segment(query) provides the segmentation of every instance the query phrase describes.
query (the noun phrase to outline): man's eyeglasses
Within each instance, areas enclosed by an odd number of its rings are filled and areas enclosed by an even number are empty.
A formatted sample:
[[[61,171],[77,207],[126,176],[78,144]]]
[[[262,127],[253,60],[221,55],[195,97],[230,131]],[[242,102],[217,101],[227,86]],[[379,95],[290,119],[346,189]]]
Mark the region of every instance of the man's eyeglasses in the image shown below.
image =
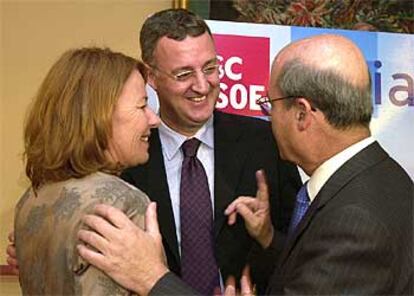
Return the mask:
[[[171,73],[164,71],[159,68],[155,66],[152,66],[155,70],[171,78],[176,81],[181,82],[186,82],[190,80],[196,76],[196,70],[182,70],[176,73]],[[202,73],[206,76],[209,76],[213,74],[218,70],[219,66],[219,64],[215,63],[214,64],[210,64],[201,69]]]
[[[265,116],[269,116],[271,115],[272,103],[273,102],[281,100],[290,99],[302,98],[302,97],[306,98],[303,96],[298,95],[296,96],[288,96],[276,98],[271,98],[267,96],[262,97],[257,100],[256,102],[260,107],[262,111],[262,112]],[[316,111],[316,109],[310,102],[311,108],[312,111]]]
[[[260,107],[264,115],[269,116],[271,115],[272,103],[273,102],[281,100],[290,99],[295,99],[300,97],[302,96],[288,96],[276,98],[271,98],[267,96],[266,96],[259,98],[256,102]]]

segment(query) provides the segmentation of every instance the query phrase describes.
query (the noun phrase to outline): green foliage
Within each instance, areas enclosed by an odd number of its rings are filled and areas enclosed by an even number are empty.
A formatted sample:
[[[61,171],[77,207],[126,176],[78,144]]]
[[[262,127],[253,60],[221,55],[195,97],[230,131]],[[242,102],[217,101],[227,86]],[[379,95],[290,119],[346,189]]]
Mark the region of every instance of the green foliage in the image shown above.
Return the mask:
[[[233,5],[240,15],[238,20],[246,22],[265,23],[275,24],[348,29],[374,31],[384,31],[406,33],[414,33],[414,2],[411,0],[299,0],[293,1],[279,0],[233,0]]]

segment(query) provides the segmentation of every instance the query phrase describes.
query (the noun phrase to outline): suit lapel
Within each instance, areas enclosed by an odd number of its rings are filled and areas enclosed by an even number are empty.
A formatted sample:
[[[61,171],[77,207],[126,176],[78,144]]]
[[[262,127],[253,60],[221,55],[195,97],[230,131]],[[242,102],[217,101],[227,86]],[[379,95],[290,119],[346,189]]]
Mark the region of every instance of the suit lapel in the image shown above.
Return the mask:
[[[289,254],[300,238],[302,234],[309,225],[316,214],[322,208],[345,186],[354,178],[363,171],[388,157],[388,155],[380,146],[376,141],[355,155],[341,166],[329,179],[321,189],[315,198],[307,212],[300,223],[298,225],[296,230],[288,240],[280,258],[280,264],[283,265],[289,255]]]
[[[174,217],[173,218],[173,213],[165,169],[158,129],[153,129],[151,134],[150,143],[150,159],[148,165],[148,182],[150,190],[149,195],[152,200],[157,202],[158,214],[158,218],[161,234],[166,244],[174,255],[175,259],[180,262]]]
[[[215,184],[214,188],[215,194],[215,209],[214,232],[216,239],[222,227],[228,218],[224,214],[225,209],[234,198],[235,190],[244,158],[246,157],[246,153],[240,150],[237,144],[239,139],[241,136],[241,129],[234,120],[229,119],[226,114],[219,112],[215,112],[214,117],[214,146],[215,168]]]

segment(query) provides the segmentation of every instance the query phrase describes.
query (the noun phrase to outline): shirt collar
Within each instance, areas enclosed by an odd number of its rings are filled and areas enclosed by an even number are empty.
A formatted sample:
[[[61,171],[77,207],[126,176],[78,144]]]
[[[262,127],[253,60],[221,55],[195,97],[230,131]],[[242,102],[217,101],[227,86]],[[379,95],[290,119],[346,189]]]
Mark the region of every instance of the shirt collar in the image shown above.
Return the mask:
[[[312,202],[323,186],[328,180],[344,163],[350,159],[359,152],[371,144],[376,140],[372,137],[368,137],[348,147],[344,150],[327,160],[321,165],[317,168],[310,178],[307,187],[310,199],[311,203]]]
[[[162,143],[162,148],[168,160],[171,160],[178,152],[183,142],[189,139],[188,137],[181,134],[173,130],[169,127],[161,120],[161,123],[159,127],[159,131],[160,139]],[[214,118],[213,114],[202,127],[198,130],[194,136],[190,138],[197,138],[203,144],[212,149],[214,149],[214,129],[213,124]]]

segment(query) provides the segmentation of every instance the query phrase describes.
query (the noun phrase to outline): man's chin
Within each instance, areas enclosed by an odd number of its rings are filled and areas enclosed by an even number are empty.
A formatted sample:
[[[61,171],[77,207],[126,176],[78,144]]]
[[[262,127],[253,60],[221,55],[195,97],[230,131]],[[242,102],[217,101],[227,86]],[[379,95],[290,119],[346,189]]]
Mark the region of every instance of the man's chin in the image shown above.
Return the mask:
[[[203,110],[197,110],[194,112],[189,112],[187,117],[189,121],[195,125],[203,126],[209,119],[212,115],[214,110],[214,106],[208,106],[208,108],[203,108]]]
[[[209,119],[212,116],[212,112],[207,115],[196,117],[189,118],[193,126],[196,127],[200,127],[204,125]]]

